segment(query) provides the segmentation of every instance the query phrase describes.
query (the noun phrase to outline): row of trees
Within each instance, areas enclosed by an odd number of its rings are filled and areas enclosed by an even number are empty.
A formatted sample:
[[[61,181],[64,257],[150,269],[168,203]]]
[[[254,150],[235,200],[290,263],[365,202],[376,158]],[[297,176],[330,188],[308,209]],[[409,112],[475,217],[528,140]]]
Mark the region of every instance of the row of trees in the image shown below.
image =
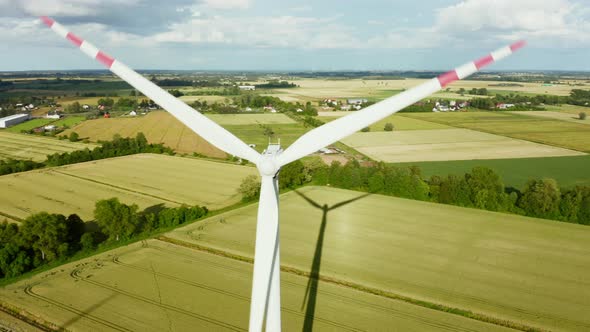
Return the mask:
[[[114,135],[112,141],[101,141],[101,146],[92,150],[86,149],[63,153],[58,153],[49,155],[44,163],[47,166],[57,166],[102,159],[128,155],[142,153],[154,153],[163,154],[161,153],[174,154],[173,150],[161,144],[149,144],[144,134],[140,132],[133,138],[124,138],[119,135]]]
[[[149,144],[144,134],[140,132],[133,138],[124,138],[119,135],[114,136],[112,141],[101,141],[101,146],[91,150],[87,148],[82,150],[48,155],[46,160],[42,162],[36,162],[29,160],[16,160],[12,159],[4,160],[0,160],[0,175],[22,172],[45,167],[59,166],[63,165],[128,155],[141,153],[174,154],[173,150],[161,144]],[[78,140],[77,133],[71,132],[69,139],[74,141]]]
[[[139,212],[137,204],[129,205],[119,202],[117,197],[96,202],[94,213],[95,221],[86,223],[75,214],[66,217],[60,214],[51,214],[43,212],[30,216],[19,225],[5,222],[0,223],[0,278],[17,276],[45,264],[61,259],[65,259],[81,251],[92,252],[99,244],[132,239],[138,235],[181,224],[201,218],[208,214],[208,208],[200,206],[169,208],[158,206]]]
[[[418,167],[398,167],[381,163],[370,166],[362,166],[355,160],[344,165],[335,161],[329,166],[319,163],[305,165],[298,161],[288,165],[281,169],[279,181],[281,188],[294,188],[310,182],[315,184],[388,195],[406,198],[515,214],[581,224],[590,225],[590,187],[578,186],[572,189],[561,190],[554,179],[544,179],[530,180],[521,191],[514,188],[505,187],[500,176],[491,169],[484,167],[474,167],[471,172],[462,175],[432,176],[428,180],[424,179]],[[243,182],[240,190],[245,201],[257,199],[259,182],[255,176]]]

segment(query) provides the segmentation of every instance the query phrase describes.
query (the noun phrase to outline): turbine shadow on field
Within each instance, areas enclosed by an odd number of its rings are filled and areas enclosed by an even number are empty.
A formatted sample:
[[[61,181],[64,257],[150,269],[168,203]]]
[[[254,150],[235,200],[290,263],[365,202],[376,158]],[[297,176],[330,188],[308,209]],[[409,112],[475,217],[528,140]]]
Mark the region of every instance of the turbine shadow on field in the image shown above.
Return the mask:
[[[331,206],[325,204],[321,205],[302,193],[296,190],[293,191],[305,200],[311,205],[318,209],[322,210],[322,219],[316,245],[310,273],[302,306],[302,308],[306,308],[303,331],[312,331],[316,305],[319,278],[323,245],[325,231],[327,224],[327,220],[328,212],[336,209],[371,195],[370,193],[365,194],[348,200],[337,203]]]
[[[67,327],[72,325],[79,320],[86,317],[91,314],[91,313],[105,304],[116,296],[117,296],[117,293],[112,293],[111,295],[85,309],[80,315],[77,315],[66,322],[62,325],[62,328],[66,331]]]

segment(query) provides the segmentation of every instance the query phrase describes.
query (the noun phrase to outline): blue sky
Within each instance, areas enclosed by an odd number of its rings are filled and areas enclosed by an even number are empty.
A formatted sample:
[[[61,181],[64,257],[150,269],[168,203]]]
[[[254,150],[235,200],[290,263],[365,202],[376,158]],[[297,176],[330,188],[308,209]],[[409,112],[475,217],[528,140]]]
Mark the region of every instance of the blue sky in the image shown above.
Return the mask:
[[[0,0],[0,42],[3,46],[0,58],[0,71],[26,70],[96,69],[100,67],[42,25],[36,15],[50,15],[74,32],[131,66],[140,69],[241,70],[447,70],[519,39],[526,39],[530,45],[517,55],[492,66],[491,70],[590,70],[590,4],[588,0],[449,0],[394,1],[374,0],[353,1],[331,0],[307,1],[233,0]]]

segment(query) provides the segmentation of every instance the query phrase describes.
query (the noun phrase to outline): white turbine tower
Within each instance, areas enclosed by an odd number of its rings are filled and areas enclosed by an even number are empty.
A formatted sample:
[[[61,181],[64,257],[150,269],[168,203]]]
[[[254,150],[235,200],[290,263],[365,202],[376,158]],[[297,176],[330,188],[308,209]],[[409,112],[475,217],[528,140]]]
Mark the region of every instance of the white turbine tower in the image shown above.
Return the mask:
[[[153,100],[192,130],[213,145],[226,152],[256,164],[262,177],[256,234],[253,281],[249,325],[249,331],[261,331],[266,318],[266,331],[281,331],[280,283],[278,185],[278,174],[282,166],[315,152],[380,120],[438,91],[454,81],[465,78],[487,65],[503,58],[524,46],[525,42],[521,41],[497,50],[482,58],[464,65],[362,110],[328,123],[306,133],[284,151],[277,145],[271,144],[261,155],[235,136],[208,118],[154,84],[119,61],[104,53],[88,42],[68,31],[65,27],[48,17],[42,16],[41,20],[60,36],[69,40],[90,57],[99,61],[112,72]]]

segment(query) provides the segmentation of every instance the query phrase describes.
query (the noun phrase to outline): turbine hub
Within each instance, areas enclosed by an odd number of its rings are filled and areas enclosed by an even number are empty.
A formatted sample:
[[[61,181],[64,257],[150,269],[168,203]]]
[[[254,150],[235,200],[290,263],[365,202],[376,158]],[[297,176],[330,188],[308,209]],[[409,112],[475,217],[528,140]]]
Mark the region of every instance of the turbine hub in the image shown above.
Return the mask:
[[[259,171],[262,176],[275,176],[279,170],[279,167],[274,156],[275,155],[263,155],[257,166]]]

